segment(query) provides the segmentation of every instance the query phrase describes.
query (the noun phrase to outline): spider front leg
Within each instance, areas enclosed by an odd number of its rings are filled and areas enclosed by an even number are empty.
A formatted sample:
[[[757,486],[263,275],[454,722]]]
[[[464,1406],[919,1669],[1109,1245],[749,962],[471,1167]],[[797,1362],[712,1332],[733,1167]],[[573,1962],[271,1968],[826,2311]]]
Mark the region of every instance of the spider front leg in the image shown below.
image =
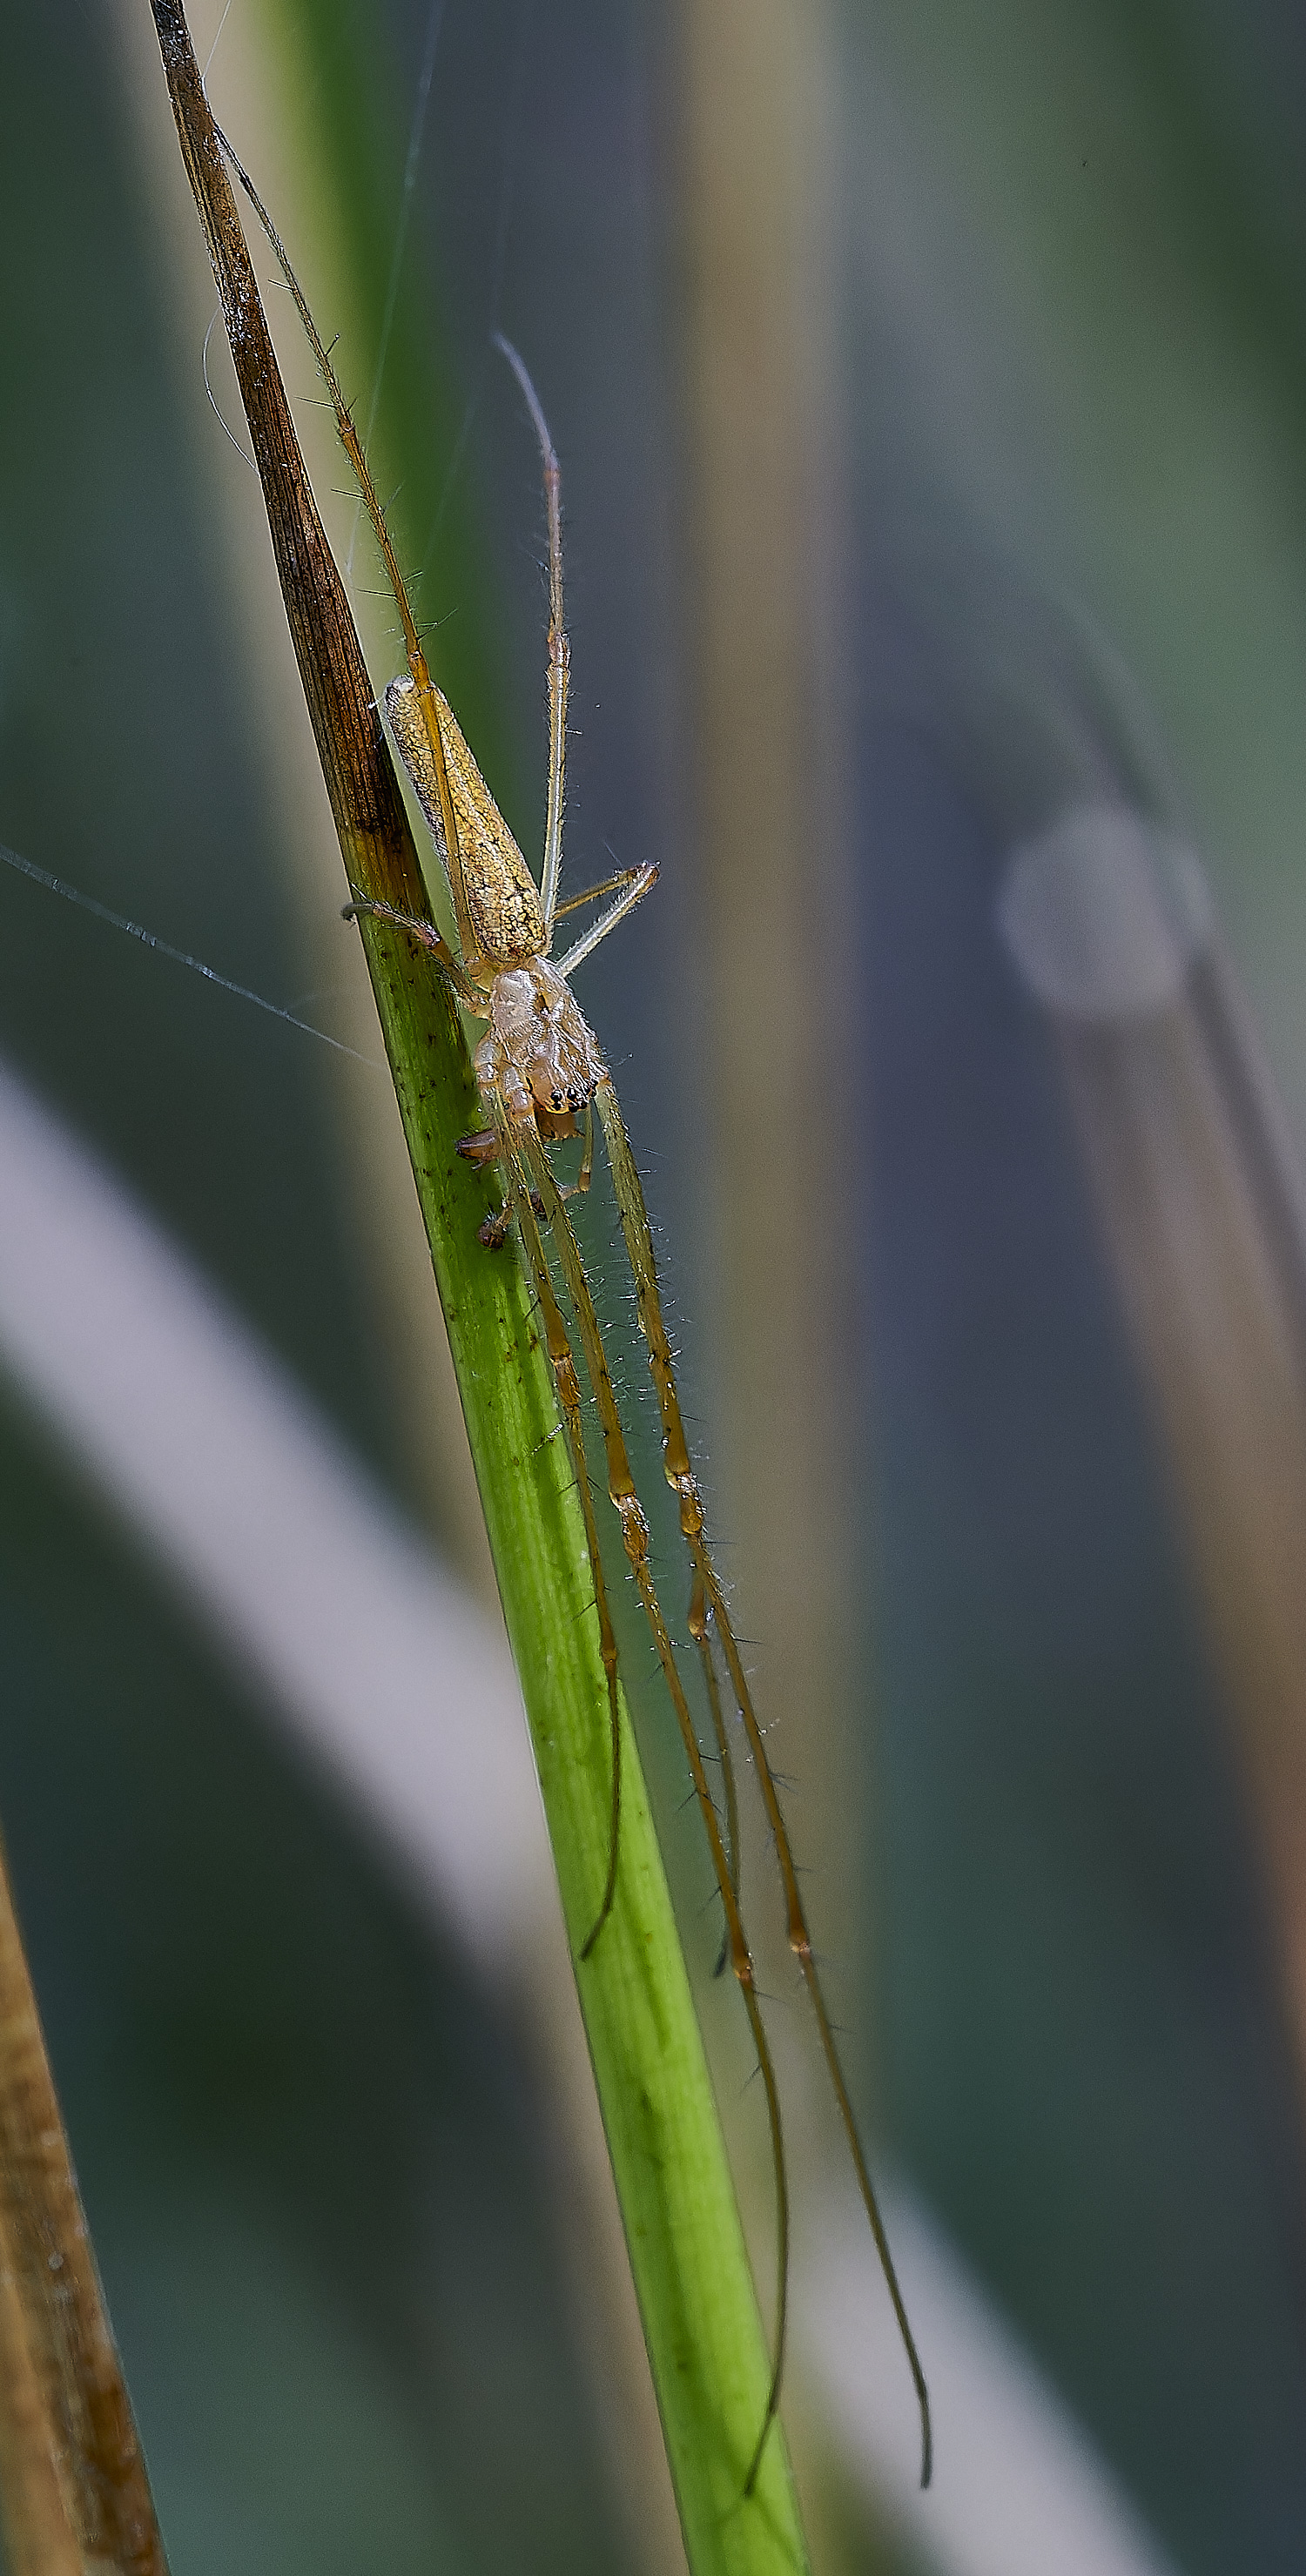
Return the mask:
[[[401,910],[383,901],[356,895],[342,910],[341,918],[348,921],[367,916],[383,920],[405,930],[432,955],[457,999],[467,1007],[484,1015],[484,996],[466,973],[465,968],[431,920]]]
[[[483,1170],[499,1159],[502,1149],[499,1136],[494,1129],[483,1129],[457,1140],[456,1150],[462,1158]],[[513,1200],[510,1192],[500,1208],[487,1215],[478,1228],[478,1239],[488,1250],[499,1251],[507,1240],[513,1221]],[[587,1104],[584,1157],[576,1182],[559,1185],[560,1196],[564,1198],[587,1192],[591,1184],[593,1157],[593,1125]],[[575,1134],[574,1120],[549,1121],[536,1109],[537,1124],[548,1134],[563,1129],[566,1134]],[[543,1207],[537,1192],[530,1192],[530,1203],[537,1219],[543,1221]]]

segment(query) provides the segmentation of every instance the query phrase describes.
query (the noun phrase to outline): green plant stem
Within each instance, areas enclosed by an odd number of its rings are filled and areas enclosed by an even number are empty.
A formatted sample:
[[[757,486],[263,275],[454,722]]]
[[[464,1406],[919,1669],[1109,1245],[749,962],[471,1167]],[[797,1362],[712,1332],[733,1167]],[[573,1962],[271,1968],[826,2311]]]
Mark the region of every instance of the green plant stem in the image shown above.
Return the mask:
[[[751,2499],[742,2490],[768,2396],[769,2362],[689,1985],[634,1743],[623,1705],[623,1797],[619,1880],[612,1914],[577,1982],[689,2560],[694,2576],[794,2576],[807,2562],[782,2436],[775,2428]],[[610,1790],[607,1704],[583,1522],[532,1300],[519,1262],[481,1249],[476,1228],[493,1203],[491,1184],[456,1155],[458,1138],[483,1123],[461,1026],[445,984],[407,932],[368,917],[360,925],[452,1348],[509,1633],[522,1685],[573,1956],[594,1919],[607,1864]],[[346,598],[311,493],[182,10],[175,0],[151,0],[184,158],[210,249],[264,493],[287,612],[351,893],[429,918],[423,880]]]

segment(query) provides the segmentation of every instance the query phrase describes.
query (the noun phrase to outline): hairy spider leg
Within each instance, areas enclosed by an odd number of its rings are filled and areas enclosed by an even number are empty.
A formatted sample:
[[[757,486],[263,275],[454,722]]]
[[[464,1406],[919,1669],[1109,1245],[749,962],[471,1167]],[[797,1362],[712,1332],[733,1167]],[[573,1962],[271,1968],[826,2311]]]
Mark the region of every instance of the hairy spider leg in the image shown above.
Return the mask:
[[[735,1773],[724,1719],[719,1685],[708,1632],[710,1615],[701,1581],[696,1574],[692,1584],[687,1623],[699,1653],[722,1776],[725,1808],[725,1844],[730,1865],[732,1886],[738,1900],[741,1886],[741,1851]],[[722,1938],[713,1972],[714,1979],[724,1974],[729,1955],[728,1927],[723,1926]]]
[[[566,981],[574,970],[643,898],[657,882],[659,871],[656,864],[650,862],[628,873],[617,899],[598,918],[558,962],[557,971]],[[608,887],[598,887],[558,911],[570,910],[594,896],[606,891]]]
[[[594,1125],[592,1100],[586,1102],[584,1113],[584,1143],[581,1164],[571,1192],[564,1192],[563,1195],[588,1193],[591,1183],[594,1148]]]
[[[754,1969],[736,1890],[733,1862],[728,1855],[691,1713],[650,1563],[648,1523],[638,1498],[592,1296],[572,1226],[544,1146],[532,1123],[507,1133],[508,1148],[540,1202],[558,1252],[586,1362],[606,1456],[610,1498],[619,1516],[624,1546],[675,1712],[726,1918],[729,1962],[745,2002],[767,2101],[776,2194],[777,2276],[773,2371],[765,2414],[745,2480],[744,2493],[752,2492],[778,2403],[787,2339],[790,2216],[787,2172],[778,2088],[757,1992]],[[603,1091],[612,1087],[605,1072],[597,1089],[603,1120]]]
[[[589,1957],[615,1901],[620,1841],[621,1768],[617,1646],[611,1619],[584,1444],[580,1389],[572,1352],[539,1233],[530,1186],[513,1146],[511,1123],[499,1094],[491,1100],[497,1140],[507,1178],[508,1204],[517,1223],[544,1323],[546,1344],[564,1422],[585,1528],[587,1548],[594,1580],[601,1653],[609,1702],[611,1757],[611,1803],[608,1871],[599,1910],[579,1952],[582,1961]]]
[[[540,453],[546,500],[550,610],[548,681],[550,720],[550,773],[543,898],[549,940],[560,912],[572,910],[575,904],[559,905],[557,899],[561,865],[562,766],[566,732],[557,732],[558,709],[565,706],[569,669],[569,647],[564,628],[560,485],[560,468],[542,406],[520,353],[499,333],[495,342],[512,367],[530,413]],[[700,1590],[696,1580],[689,1621],[703,1669],[723,1785],[728,1872],[732,1891],[738,1897],[740,1874],[737,1796],[733,1764],[704,1617],[699,1618]],[[649,863],[590,889],[575,905],[615,891],[616,899],[558,961],[557,971],[565,980],[657,882],[658,868]],[[727,1926],[716,1971],[723,1971],[728,1945]]]
[[[545,955],[551,949],[561,871],[569,659],[570,652],[563,611],[560,468],[544,414],[529,373],[515,347],[499,332],[493,341],[514,372],[531,415],[541,455],[545,493],[548,536],[550,614],[548,638],[549,776],[544,856],[541,879],[541,897],[546,933]]]
[[[806,1984],[844,2131],[917,2395],[921,2423],[922,2485],[929,2485],[932,2467],[932,2427],[928,2392],[843,2073],[802,1902],[792,1849],[735,1635],[708,1546],[701,1503],[685,1437],[673,1360],[661,1310],[652,1237],[640,1178],[611,1079],[605,1074],[596,1085],[595,1098],[605,1140],[662,1422],[664,1473],[679,1501],[681,1526],[695,1574],[690,1626],[698,1628],[707,1654],[709,1619],[720,1640],[775,1847],[787,1914],[787,1937]]]
[[[355,919],[363,914],[387,920],[406,930],[429,951],[451,984],[459,1000],[470,1009],[478,1007],[483,997],[464,975],[458,961],[434,923],[400,910],[382,901],[356,894],[341,910],[341,919]]]
[[[641,869],[635,868],[621,871],[578,894],[558,903],[555,908],[555,920],[575,911],[590,903],[631,885],[645,872]]]
[[[277,259],[331,402],[338,434],[348,455],[380,550],[402,625],[405,653],[429,747],[443,832],[444,850],[464,976],[472,976],[480,955],[462,862],[456,814],[442,737],[434,687],[383,512],[360,439],[341,388],[279,234],[252,181],[220,127],[215,126],[219,143],[250,203]]]

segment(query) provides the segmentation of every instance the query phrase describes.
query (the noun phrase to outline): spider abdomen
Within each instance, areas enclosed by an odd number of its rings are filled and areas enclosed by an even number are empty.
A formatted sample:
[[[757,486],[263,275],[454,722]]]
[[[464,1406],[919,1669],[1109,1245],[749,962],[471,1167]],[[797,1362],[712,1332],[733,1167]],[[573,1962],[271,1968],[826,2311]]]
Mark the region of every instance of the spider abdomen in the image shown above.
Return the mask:
[[[438,689],[433,692],[458,832],[460,863],[471,926],[480,956],[501,967],[537,957],[548,943],[538,890],[516,843],[496,805],[447,700]],[[448,860],[434,760],[413,680],[405,675],[389,684],[384,694],[385,712],[447,872]]]

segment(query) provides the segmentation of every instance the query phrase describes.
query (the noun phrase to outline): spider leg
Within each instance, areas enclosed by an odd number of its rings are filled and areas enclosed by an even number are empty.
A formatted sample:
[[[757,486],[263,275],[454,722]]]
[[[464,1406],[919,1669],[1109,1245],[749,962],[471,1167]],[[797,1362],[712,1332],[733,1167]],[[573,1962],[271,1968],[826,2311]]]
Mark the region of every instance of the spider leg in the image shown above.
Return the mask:
[[[745,2003],[766,2096],[775,2181],[777,2236],[777,2286],[773,2375],[763,2420],[743,2490],[751,2494],[778,2403],[787,2336],[790,2217],[787,2172],[778,2089],[757,1993],[753,1963],[736,1892],[734,1870],[723,1839],[694,1724],[650,1564],[648,1525],[637,1495],[594,1304],[572,1226],[542,1145],[533,1130],[522,1132],[523,1156],[558,1251],[590,1378],[606,1454],[610,1497],[620,1517],[623,1541],[678,1723],[725,1913],[730,1964]],[[600,1117],[604,1117],[603,1086],[599,1087]]]
[[[541,895],[546,931],[546,955],[551,945],[561,867],[561,841],[565,775],[566,720],[569,679],[569,643],[564,626],[563,609],[560,468],[542,407],[520,353],[498,332],[494,342],[512,368],[529,409],[541,454],[548,526],[550,616],[548,636],[549,785]]]
[[[457,1141],[456,1152],[482,1170],[499,1157],[503,1149],[499,1133],[493,1128],[473,1132]],[[588,1193],[592,1181],[594,1142],[592,1102],[586,1101],[584,1111],[584,1148],[582,1160],[574,1183],[558,1185],[562,1199]],[[548,1142],[575,1135],[574,1117],[552,1121],[546,1113],[536,1108],[536,1128]],[[541,1213],[537,1199],[534,1203],[537,1216]]]
[[[617,893],[632,885],[643,872],[639,867],[624,870],[555,906],[554,921],[608,895]]]
[[[740,1850],[737,1793],[734,1766],[727,1736],[709,1633],[710,1614],[702,1584],[696,1574],[692,1588],[688,1625],[699,1651],[722,1772],[725,1807],[725,1845],[736,1899],[740,1891]],[[720,1978],[728,1961],[728,1930],[724,1930],[713,1975]]]
[[[817,2024],[827,2069],[917,2396],[921,2422],[922,2486],[929,2485],[932,2465],[932,2431],[928,2392],[859,2134],[817,1968],[787,1830],[735,1636],[705,1536],[702,1508],[685,1436],[672,1355],[660,1306],[651,1233],[640,1179],[610,1076],[603,1074],[594,1093],[603,1128],[662,1420],[665,1474],[679,1499],[681,1526],[694,1570],[696,1600],[701,1586],[704,1613],[716,1626],[774,1842],[786,1908],[788,1944],[797,1958]]]
[[[656,864],[650,862],[631,873],[618,897],[558,962],[558,972],[566,979],[576,967],[636,905],[657,881],[659,871]]]
[[[585,1127],[585,1142],[582,1160],[575,1182],[561,1189],[560,1194],[564,1199],[573,1195],[587,1194],[591,1185],[593,1165],[593,1118],[592,1101],[587,1101],[584,1109]]]
[[[515,1217],[539,1303],[580,1501],[592,1577],[609,1708],[611,1756],[611,1808],[608,1869],[599,1910],[578,1952],[582,1961],[588,1959],[611,1910],[616,1890],[620,1837],[621,1773],[617,1646],[611,1619],[585,1453],[579,1386],[575,1365],[539,1232],[537,1198],[519,1152],[511,1121],[501,1095],[494,1093],[489,1101],[495,1121],[494,1148],[501,1155],[507,1176],[507,1223]],[[492,1239],[501,1244],[507,1231],[506,1224]]]
[[[465,958],[476,953],[456,816],[432,682],[385,517],[355,424],[302,290],[268,210],[226,136],[215,126],[219,144],[249,201],[277,259],[326,388],[338,434],[348,456],[374,533],[400,616],[408,666],[415,688],[430,749],[437,799],[445,837],[445,853],[459,941]]]
[[[485,998],[471,982],[446,941],[431,921],[402,911],[382,901],[356,897],[342,909],[341,918],[349,920],[365,914],[386,920],[407,931],[432,954],[460,1002],[483,1015]]]

